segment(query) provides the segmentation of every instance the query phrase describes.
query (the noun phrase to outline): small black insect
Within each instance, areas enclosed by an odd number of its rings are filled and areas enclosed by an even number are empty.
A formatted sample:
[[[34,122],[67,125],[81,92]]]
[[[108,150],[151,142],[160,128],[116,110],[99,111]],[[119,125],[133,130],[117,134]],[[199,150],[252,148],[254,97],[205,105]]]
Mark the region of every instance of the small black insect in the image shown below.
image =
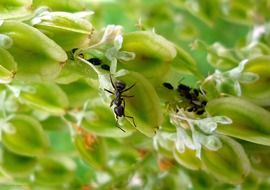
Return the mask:
[[[188,99],[192,99],[192,94],[190,93],[191,89],[191,88],[183,84],[179,84],[177,88],[178,93],[179,91],[180,96],[184,97]]]
[[[78,48],[73,48],[70,53],[69,52],[70,58],[71,60],[75,60],[75,55],[77,50],[78,52]],[[83,58],[84,58],[84,57],[83,53],[80,53],[76,55],[80,57]]]
[[[71,50],[71,51],[73,55],[78,49],[79,48],[75,48]]]
[[[104,65],[101,65],[101,68],[104,70],[110,71],[110,66],[106,64],[102,64]]]
[[[202,115],[205,111],[205,107],[207,103],[207,102],[204,98],[204,97],[199,94],[202,94],[201,91],[195,88],[192,88],[183,84],[179,84],[177,88],[177,92],[178,91],[180,96],[185,98],[189,105],[186,109],[189,112],[194,112],[198,115]]]
[[[163,85],[165,88],[172,90],[174,89],[172,85],[170,83],[164,82]]]
[[[102,63],[102,61],[98,58],[91,58],[87,60],[87,61],[96,66],[103,64]]]
[[[125,132],[124,129],[121,128],[118,122],[119,117],[126,117],[132,119],[133,124],[136,128],[135,120],[134,122],[134,117],[125,115],[125,99],[123,98],[135,97],[133,96],[123,95],[123,93],[129,90],[135,86],[135,83],[129,87],[127,88],[126,89],[126,85],[123,81],[119,81],[113,82],[111,75],[110,74],[110,79],[113,89],[114,87],[114,92],[111,91],[107,89],[103,89],[109,93],[115,95],[115,97],[111,102],[110,107],[115,104],[114,111],[117,120],[116,124],[118,128]]]

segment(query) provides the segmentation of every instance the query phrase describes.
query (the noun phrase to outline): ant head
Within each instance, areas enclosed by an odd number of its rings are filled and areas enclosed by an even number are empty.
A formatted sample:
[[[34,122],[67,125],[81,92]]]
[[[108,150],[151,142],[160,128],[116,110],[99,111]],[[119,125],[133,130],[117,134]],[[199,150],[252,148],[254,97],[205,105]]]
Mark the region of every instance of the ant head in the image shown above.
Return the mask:
[[[126,88],[126,84],[124,82],[120,81],[116,81],[115,86],[117,90],[121,91],[125,89]]]

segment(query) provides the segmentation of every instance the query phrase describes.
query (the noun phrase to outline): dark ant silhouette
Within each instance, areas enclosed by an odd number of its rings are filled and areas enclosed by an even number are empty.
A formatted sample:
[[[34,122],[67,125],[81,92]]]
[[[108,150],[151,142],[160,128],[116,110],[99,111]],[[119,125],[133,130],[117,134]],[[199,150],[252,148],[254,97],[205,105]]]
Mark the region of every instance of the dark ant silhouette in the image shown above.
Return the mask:
[[[132,119],[133,124],[136,128],[135,120],[134,122],[134,117],[125,115],[125,99],[123,98],[135,97],[133,96],[123,95],[123,93],[129,90],[135,86],[135,83],[129,87],[127,88],[126,89],[126,85],[124,82],[120,81],[113,82],[111,75],[110,74],[110,79],[112,86],[113,87],[115,91],[113,92],[107,89],[103,89],[109,93],[115,95],[115,98],[111,101],[110,106],[111,108],[114,104],[115,105],[114,110],[114,112],[116,116],[117,121],[116,122],[117,127],[121,129],[124,133],[125,131],[125,130],[121,128],[118,122],[119,117],[126,117]]]

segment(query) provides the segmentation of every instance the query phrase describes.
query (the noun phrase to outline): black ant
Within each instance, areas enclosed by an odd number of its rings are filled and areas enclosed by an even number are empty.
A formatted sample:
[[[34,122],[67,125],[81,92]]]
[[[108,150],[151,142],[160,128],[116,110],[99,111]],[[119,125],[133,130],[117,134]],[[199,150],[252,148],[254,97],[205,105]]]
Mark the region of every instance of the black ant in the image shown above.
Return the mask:
[[[125,99],[123,98],[131,97],[135,97],[133,96],[123,95],[123,93],[129,90],[135,86],[135,83],[129,87],[127,89],[125,83],[121,81],[117,81],[114,83],[111,76],[110,74],[110,79],[112,86],[113,87],[115,91],[113,92],[107,89],[103,89],[109,93],[115,95],[115,98],[111,101],[110,106],[115,105],[114,110],[114,112],[116,116],[117,121],[116,123],[117,127],[121,129],[124,133],[125,131],[125,130],[121,128],[118,122],[118,118],[124,116],[122,117],[126,117],[132,119],[133,124],[136,128],[135,120],[134,122],[134,117],[125,115]]]

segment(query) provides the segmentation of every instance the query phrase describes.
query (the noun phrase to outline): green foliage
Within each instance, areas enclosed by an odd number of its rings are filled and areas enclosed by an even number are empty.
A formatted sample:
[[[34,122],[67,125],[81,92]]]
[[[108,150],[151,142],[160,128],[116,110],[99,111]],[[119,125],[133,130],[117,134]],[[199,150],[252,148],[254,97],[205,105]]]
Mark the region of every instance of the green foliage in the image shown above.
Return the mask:
[[[87,0],[1,0],[0,5],[0,190],[31,189],[35,190],[74,189],[86,190],[95,189],[147,189],[185,189],[189,190],[220,189],[269,189],[270,165],[269,161],[270,97],[270,49],[269,0],[256,1],[252,0],[192,0],[147,0],[143,1]]]

